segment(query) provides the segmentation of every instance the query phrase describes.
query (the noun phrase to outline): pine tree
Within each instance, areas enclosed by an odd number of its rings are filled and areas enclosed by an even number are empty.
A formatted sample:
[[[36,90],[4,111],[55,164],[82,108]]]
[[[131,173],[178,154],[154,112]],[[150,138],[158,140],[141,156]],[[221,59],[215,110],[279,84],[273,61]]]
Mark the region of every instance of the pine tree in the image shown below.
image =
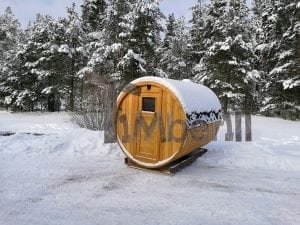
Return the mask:
[[[42,16],[38,23],[31,31],[31,39],[28,41],[35,43],[35,48],[40,50],[37,51],[38,60],[35,62],[30,62],[26,67],[32,71],[30,72],[36,74],[37,78],[35,82],[38,87],[38,100],[40,104],[41,109],[45,109],[49,111],[60,111],[61,102],[65,100],[66,91],[65,88],[66,82],[64,74],[65,67],[64,60],[64,55],[59,51],[59,47],[63,41],[65,30],[61,23],[48,16]]]
[[[25,63],[26,70],[28,74],[27,77],[30,74],[32,85],[31,91],[35,96],[35,101],[40,104],[41,109],[46,109],[49,111],[59,111],[60,100],[58,96],[59,86],[60,83],[57,76],[57,72],[55,69],[55,63],[53,51],[53,45],[56,45],[54,35],[56,31],[55,23],[54,19],[49,16],[44,16],[38,15],[36,21],[34,25],[30,31],[30,35],[27,41],[30,44],[26,46],[24,53],[27,59]],[[30,90],[29,86],[27,90]]]
[[[261,17],[263,12],[263,8],[264,2],[267,2],[264,0],[254,0],[252,4],[252,9],[254,16],[259,18]]]
[[[300,68],[300,6],[299,1],[297,7],[297,1],[282,1],[279,7],[282,7],[282,11],[280,11],[280,15],[286,25],[286,29],[282,30],[284,31],[280,40],[280,49],[276,55],[276,59],[277,63],[270,73],[271,77],[276,77],[279,84],[281,84],[280,88],[277,91],[275,97],[281,102],[278,106],[281,112],[280,113],[283,118],[294,119],[300,119],[300,72],[299,74]]]
[[[20,25],[17,19],[15,19],[14,15],[10,7],[7,7],[3,15],[0,16],[0,62],[3,62],[5,59],[10,50],[14,49],[14,48],[18,42],[19,41],[21,32]]]
[[[105,80],[109,81],[120,80],[121,76],[120,72],[118,68],[118,64],[121,59],[125,53],[126,49],[124,49],[121,43],[121,39],[122,29],[121,24],[123,16],[130,12],[131,6],[131,2],[123,0],[111,0],[107,2],[107,7],[105,11],[105,16],[103,20],[103,28],[99,30],[99,29],[89,35],[89,39],[87,47],[89,53],[89,57],[88,62],[84,70],[85,71],[96,74],[98,76],[100,76]]]
[[[171,72],[169,71],[168,70],[172,55],[172,50],[171,43],[175,36],[175,23],[176,23],[174,14],[172,13],[168,15],[166,22],[165,36],[162,42],[160,47],[156,49],[158,56],[159,60],[158,67],[159,67],[156,72],[160,77],[171,77]]]
[[[160,0],[138,0],[131,6],[132,10],[124,16],[121,25],[123,32],[118,35],[122,38],[121,42],[126,49],[127,47],[127,52],[119,63],[119,67],[122,71],[121,73],[124,80],[127,81],[134,79],[142,75],[148,74],[149,75],[155,75],[158,60],[156,54],[156,50],[160,43],[160,32],[162,31],[162,27],[160,21],[163,17],[159,7]]]
[[[18,46],[18,53],[11,66],[11,71],[14,75],[14,79],[10,81],[10,86],[12,91],[10,97],[11,101],[9,105],[14,109],[17,109],[26,111],[30,111],[34,110],[35,106],[38,102],[38,98],[40,97],[39,88],[37,84],[37,74],[35,68],[40,62],[39,60],[41,51],[41,47],[42,43],[38,42],[43,38],[44,33],[41,28],[42,24],[47,24],[43,22],[48,19],[37,14],[36,20],[33,25],[29,27],[25,30],[26,40]]]
[[[170,14],[166,22],[166,34],[162,43],[162,47],[158,51],[160,59],[159,63],[161,70],[161,76],[167,77],[175,79],[181,79],[188,78],[189,75],[187,69],[188,45],[188,41],[189,37],[188,36],[186,23],[184,18],[175,19],[174,14]]]
[[[160,24],[160,20],[163,16],[159,8],[159,1],[155,0],[133,0],[129,1],[121,0],[110,0],[108,4],[104,21],[104,29],[98,32],[97,37],[98,41],[90,44],[90,48],[92,53],[86,68],[91,71],[101,74],[109,80],[121,80],[125,83],[135,78],[147,74],[154,74],[156,70],[158,60],[155,51],[160,43],[160,32],[162,28]]]
[[[15,79],[15,73],[12,71],[16,69],[11,66],[17,60],[16,56],[18,52],[18,45],[21,39],[21,35],[22,31],[20,25],[18,21],[14,16],[12,11],[10,7],[7,7],[3,15],[0,16],[0,104],[4,104],[8,105],[12,102],[11,95],[13,91],[12,85]]]
[[[198,47],[197,44],[194,48],[197,55],[201,56],[200,61],[195,65],[194,70],[195,75],[194,80],[197,82],[204,83],[214,89],[217,94],[221,98],[225,112],[228,107],[228,98],[224,94],[230,92],[231,85],[227,82],[229,74],[225,63],[230,57],[230,52],[228,51],[230,48],[229,43],[230,39],[226,39],[227,34],[226,31],[226,24],[228,20],[226,17],[226,9],[227,1],[223,0],[213,0],[207,8],[207,15],[204,22],[201,18],[194,18],[194,21],[199,21],[200,25],[196,24],[193,26],[201,27],[202,32],[196,35],[192,33],[192,40],[195,39],[194,44],[201,40],[202,45]],[[194,7],[194,11],[198,9]],[[195,27],[193,32],[196,32]]]
[[[51,111],[55,110],[54,106],[56,102],[56,111],[59,106],[59,99],[55,98],[57,92],[59,81],[55,81],[56,75],[54,68],[55,68],[52,60],[52,45],[55,43],[52,35],[55,30],[53,27],[53,19],[49,16],[45,16],[37,15],[36,22],[25,31],[25,42],[18,45],[18,52],[15,56],[10,68],[10,72],[14,75],[14,79],[10,79],[11,94],[9,98],[11,99],[9,105],[15,109],[18,109],[26,111],[31,111],[37,108],[42,109],[46,108]]]
[[[252,7],[253,14],[251,18],[250,19],[251,22],[250,27],[251,35],[253,46],[253,51],[255,55],[255,57],[253,60],[252,65],[253,63],[253,67],[257,72],[258,75],[259,73],[259,82],[256,82],[253,89],[253,102],[255,103],[255,107],[252,108],[254,113],[256,113],[260,111],[264,97],[262,94],[263,90],[264,85],[265,86],[266,82],[265,77],[266,79],[266,74],[260,60],[261,56],[260,46],[264,41],[264,33],[262,27],[262,14],[264,13],[265,5],[266,0],[254,0]]]
[[[92,32],[102,30],[104,25],[105,13],[105,12],[107,8],[107,4],[106,0],[84,0],[82,6],[81,4],[82,12],[82,19],[83,29],[88,32]]]
[[[297,8],[297,1],[273,0],[274,1],[267,2],[263,5],[265,9],[262,15],[262,27],[264,35],[264,39],[260,45],[258,46],[260,51],[260,64],[265,72],[266,76],[265,75],[266,84],[264,88],[264,98],[262,112],[267,115],[276,116],[293,119],[299,119],[299,68],[299,14],[299,8]]]
[[[253,91],[257,82],[259,81],[260,75],[258,71],[254,69],[253,65],[256,57],[253,50],[254,49],[253,44],[251,37],[251,27],[249,23],[248,14],[248,8],[246,4],[246,0],[231,0],[229,3],[228,17],[229,21],[228,25],[228,36],[232,38],[233,42],[231,48],[231,56],[233,60],[228,62],[231,67],[232,76],[237,80],[238,85],[233,92],[239,96],[233,100],[235,101],[235,106],[237,110],[241,110],[246,113],[251,113],[255,110],[254,105]]]
[[[68,100],[68,104],[67,106],[69,110],[74,111],[75,107],[75,102],[77,95],[80,101],[82,90],[82,69],[86,65],[87,61],[87,51],[85,47],[86,41],[86,34],[82,27],[82,23],[81,19],[78,14],[75,10],[75,3],[69,8],[66,9],[68,14],[66,19],[62,19],[60,22],[65,29],[65,32],[60,45],[58,51],[64,55],[62,62],[66,65],[67,71],[65,71],[66,89],[69,95]]]
[[[203,55],[200,61],[194,68],[196,75],[194,79],[199,82],[203,82],[207,85],[214,89],[220,98],[225,112],[229,109],[245,111],[247,112],[251,111],[252,99],[252,93],[253,83],[258,76],[257,71],[253,71],[252,62],[254,55],[252,51],[252,45],[249,28],[247,24],[248,9],[244,0],[234,0],[230,1],[228,6],[226,0],[213,0],[207,9],[207,16],[204,22],[203,30],[201,39],[203,44],[200,48],[199,55]]]
[[[106,35],[104,31],[108,21],[107,16],[108,11],[109,13],[109,1],[103,0],[85,0],[81,6],[82,12],[81,18],[82,22],[82,27],[86,35],[85,43],[83,43],[87,56],[87,63],[85,67],[80,71],[82,78],[87,73],[99,73],[99,70],[103,69],[104,64],[98,65],[99,61],[104,61],[99,59],[99,55],[103,55],[103,49],[106,43],[105,44]]]
[[[67,100],[67,109],[74,110],[75,104],[75,98],[80,99],[82,82],[79,73],[81,69],[86,62],[85,39],[86,41],[85,33],[82,29],[81,21],[79,16],[75,11],[75,4],[68,11],[68,18],[63,18],[56,21],[49,16],[45,16],[37,15],[37,18],[33,25],[26,30],[26,38],[24,42],[19,45],[19,51],[10,69],[14,75],[14,79],[10,81],[11,93],[10,100],[10,106],[23,110],[46,109],[49,111],[59,111],[62,100]]]
[[[174,13],[170,13],[172,14],[169,14],[167,19],[166,22],[166,29],[165,36],[163,42],[163,47],[168,47],[170,46],[171,38],[172,40],[175,36],[175,32],[176,26],[175,24],[176,22],[175,18]]]
[[[203,56],[205,49],[204,42],[205,34],[204,36],[205,30],[206,21],[208,10],[205,4],[204,6],[203,0],[198,0],[197,4],[192,7],[192,18],[191,23],[192,25],[190,29],[191,43],[191,45],[190,62],[191,60],[194,66],[199,63],[199,62]]]
[[[90,42],[88,48],[90,52],[89,60],[85,69],[101,75],[107,80],[118,80],[125,83],[137,77],[144,75],[155,75],[157,70],[158,56],[157,58],[156,50],[160,44],[160,32],[163,30],[160,24],[160,20],[163,16],[159,8],[159,0],[132,0],[128,1],[122,0],[111,0],[107,2],[106,15],[103,21],[104,25],[102,30],[98,30],[95,34],[95,40]]]

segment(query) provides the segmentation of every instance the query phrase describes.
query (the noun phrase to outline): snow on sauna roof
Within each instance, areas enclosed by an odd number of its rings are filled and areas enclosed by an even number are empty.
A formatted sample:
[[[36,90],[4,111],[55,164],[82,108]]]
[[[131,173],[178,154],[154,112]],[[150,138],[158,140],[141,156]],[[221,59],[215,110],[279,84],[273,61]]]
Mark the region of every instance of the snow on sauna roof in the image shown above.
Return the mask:
[[[205,86],[200,84],[195,83],[188,79],[181,80],[176,80],[165,78],[150,76],[145,76],[132,81],[131,84],[136,84],[140,82],[155,82],[161,84],[169,89],[176,95],[184,109],[186,114],[191,114],[195,112],[219,112],[221,109],[221,105],[218,98],[212,90]]]

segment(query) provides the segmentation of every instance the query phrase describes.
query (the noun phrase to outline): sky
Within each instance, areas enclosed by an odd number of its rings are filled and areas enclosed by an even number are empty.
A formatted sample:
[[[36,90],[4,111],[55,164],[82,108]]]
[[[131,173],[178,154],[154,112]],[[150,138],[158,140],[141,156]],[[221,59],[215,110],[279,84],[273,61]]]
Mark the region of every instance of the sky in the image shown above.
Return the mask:
[[[79,11],[81,3],[82,5],[82,0],[0,0],[0,14],[2,14],[7,6],[11,7],[16,17],[25,28],[29,21],[34,21],[37,13],[48,14],[55,18],[66,15],[66,7],[71,5],[74,1]],[[173,12],[176,17],[184,16],[189,19],[191,18],[191,11],[189,10],[198,0],[163,0],[161,4],[161,8],[162,12],[166,15]],[[246,0],[249,2],[252,0]]]

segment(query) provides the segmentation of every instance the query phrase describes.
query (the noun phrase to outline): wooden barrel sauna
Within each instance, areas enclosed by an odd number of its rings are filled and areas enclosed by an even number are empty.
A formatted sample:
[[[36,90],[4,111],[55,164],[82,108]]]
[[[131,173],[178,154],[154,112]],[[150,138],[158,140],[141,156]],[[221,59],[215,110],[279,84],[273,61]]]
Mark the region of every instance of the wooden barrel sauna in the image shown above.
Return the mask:
[[[117,140],[122,150],[127,157],[140,166],[148,168],[158,168],[164,166],[185,155],[207,144],[214,139],[216,135],[222,120],[221,111],[221,106],[219,100],[212,90],[202,85],[186,80],[181,81],[158,77],[146,76],[137,79],[128,84],[119,95],[117,99],[117,108],[115,120]]]

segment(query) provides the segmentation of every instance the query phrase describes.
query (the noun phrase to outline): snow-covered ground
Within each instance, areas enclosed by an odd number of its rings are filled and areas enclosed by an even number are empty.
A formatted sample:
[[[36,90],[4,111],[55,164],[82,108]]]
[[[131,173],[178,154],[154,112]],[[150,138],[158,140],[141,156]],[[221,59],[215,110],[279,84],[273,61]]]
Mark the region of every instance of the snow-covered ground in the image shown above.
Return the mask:
[[[103,144],[103,133],[79,128],[70,122],[70,117],[65,113],[14,113],[0,112],[0,131],[11,131],[17,134],[9,136],[0,136],[0,225],[53,225],[70,224],[74,225],[135,224],[262,224],[300,224],[300,122],[293,122],[275,118],[252,117],[253,142],[224,142],[225,125],[219,133],[218,139],[207,146],[208,152],[193,164],[171,177],[127,168],[123,162],[123,156],[117,144]],[[42,133],[46,135],[38,136],[25,133]]]

